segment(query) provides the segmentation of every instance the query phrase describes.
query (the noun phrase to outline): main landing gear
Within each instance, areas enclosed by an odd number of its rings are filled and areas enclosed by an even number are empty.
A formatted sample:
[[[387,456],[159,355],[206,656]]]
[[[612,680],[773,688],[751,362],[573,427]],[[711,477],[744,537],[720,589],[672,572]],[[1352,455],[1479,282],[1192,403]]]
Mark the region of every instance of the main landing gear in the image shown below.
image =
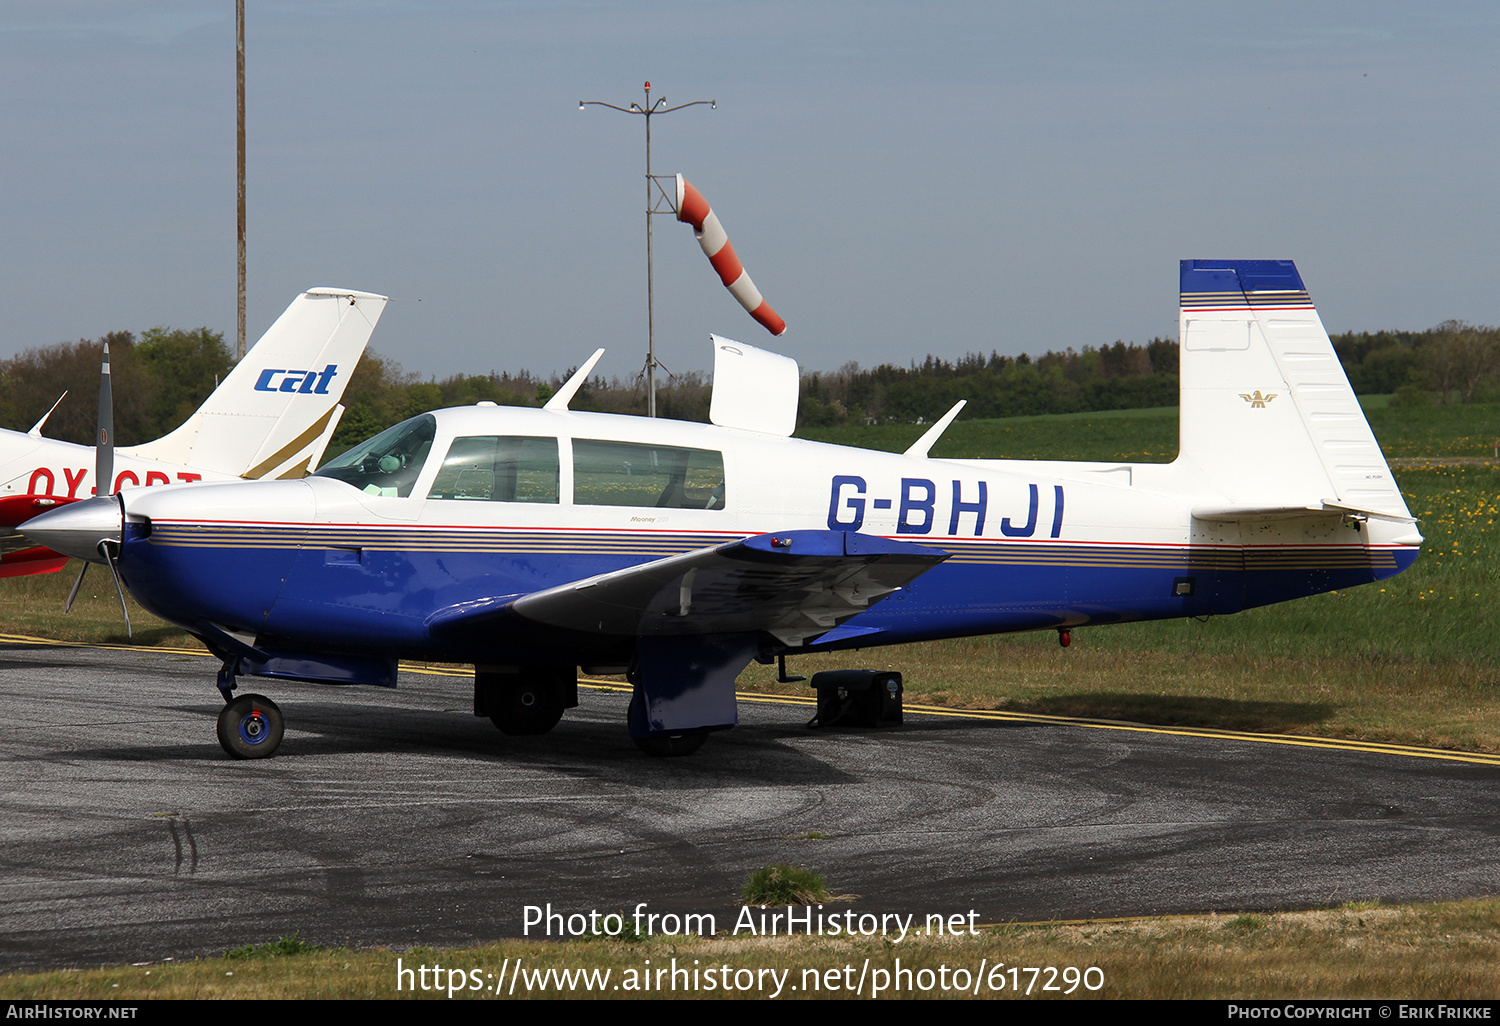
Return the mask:
[[[691,755],[701,748],[707,738],[707,733],[694,733],[632,738],[637,746],[646,753],[655,757],[671,757]]]
[[[565,709],[578,705],[576,672],[572,666],[523,667],[511,672],[475,669],[475,715],[488,717],[501,732],[512,736],[533,736],[547,733],[557,725]]]
[[[702,747],[708,736],[707,731],[693,733],[661,734],[649,736],[633,736],[632,739],[643,752],[655,757],[673,757],[691,755]],[[637,689],[632,695],[627,717],[628,724],[644,720],[645,715],[640,694]]]
[[[254,759],[267,758],[274,754],[284,735],[284,720],[281,712],[274,702],[264,696],[256,694],[246,694],[231,698],[218,715],[217,733],[220,744],[228,754],[239,759]]]
[[[514,736],[533,736],[548,733],[559,723],[564,711],[559,697],[553,689],[538,685],[534,682],[526,682],[504,690],[496,705],[492,705],[489,718],[502,733]]]

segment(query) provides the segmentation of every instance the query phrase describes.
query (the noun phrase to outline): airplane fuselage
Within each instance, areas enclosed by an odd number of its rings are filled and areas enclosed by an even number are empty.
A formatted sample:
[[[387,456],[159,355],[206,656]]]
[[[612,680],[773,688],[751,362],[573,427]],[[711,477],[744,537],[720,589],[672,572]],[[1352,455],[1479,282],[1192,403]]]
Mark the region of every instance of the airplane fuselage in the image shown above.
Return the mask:
[[[1105,464],[927,459],[672,421],[514,408],[470,407],[437,411],[420,461],[361,488],[332,477],[127,493],[122,574],[142,606],[192,630],[210,624],[281,652],[316,651],[485,663],[606,660],[628,654],[631,638],[558,634],[521,621],[484,639],[444,640],[431,630],[434,614],[478,604],[499,608],[514,597],[765,532],[797,530],[855,532],[931,547],[949,558],[896,593],[838,626],[780,637],[778,652],[863,647],[938,638],[1220,613],[1378,580],[1409,566],[1417,551],[1410,526],[1332,516],[1252,524],[1199,522],[1192,507],[1215,498],[1191,487],[1192,475],[1173,464]],[[471,471],[477,461],[456,452],[475,441],[528,453],[500,499],[494,470]],[[675,478],[666,465],[676,458],[687,471]]]
[[[626,673],[634,688],[627,717],[630,736],[653,755],[685,754],[736,721],[735,678],[752,659],[954,637],[1223,613],[1388,578],[1412,563],[1422,539],[1301,280],[1290,260],[1190,260],[1180,263],[1179,455],[1170,465],[931,459],[926,455],[962,406],[955,406],[902,455],[794,440],[799,376],[795,361],[714,335],[713,425],[571,412],[567,407],[604,351],[582,364],[540,410],[480,405],[421,414],[341,454],[309,479],[140,489],[44,514],[29,533],[54,548],[110,564],[145,607],[195,633],[221,658],[219,741],[236,758],[264,758],[278,748],[284,723],[266,696],[234,693],[242,676],[394,686],[400,656],[475,664],[474,710],[510,734],[546,733],[577,700],[577,669]],[[866,670],[824,682],[837,703],[857,692],[895,700]]]
[[[22,432],[0,429],[0,498],[15,495],[26,495],[73,501],[96,494],[94,475],[95,451],[93,447],[52,439],[34,437]],[[229,481],[238,479],[233,475],[131,456],[129,449],[116,450],[113,481],[107,491],[119,491],[126,488],[205,481]]]

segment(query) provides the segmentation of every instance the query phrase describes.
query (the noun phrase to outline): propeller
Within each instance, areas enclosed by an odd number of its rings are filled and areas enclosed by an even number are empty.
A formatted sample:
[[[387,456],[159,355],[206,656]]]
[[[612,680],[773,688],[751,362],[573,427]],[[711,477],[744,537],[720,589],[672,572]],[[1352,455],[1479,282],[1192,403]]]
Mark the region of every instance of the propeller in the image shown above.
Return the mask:
[[[117,493],[108,492],[113,476],[113,438],[112,383],[108,344],[105,342],[102,359],[96,444],[95,497],[52,511],[71,515],[58,518],[47,513],[27,525],[26,535],[34,540],[46,538],[45,544],[56,551],[82,559],[83,564],[65,602],[65,612],[70,611],[80,589],[90,562],[102,562],[109,568],[120,603],[128,638],[133,635],[117,564],[123,529],[123,504]]]
[[[104,342],[100,381],[96,445],[96,494],[102,495],[112,479],[113,469],[113,448],[112,379],[108,343]]]

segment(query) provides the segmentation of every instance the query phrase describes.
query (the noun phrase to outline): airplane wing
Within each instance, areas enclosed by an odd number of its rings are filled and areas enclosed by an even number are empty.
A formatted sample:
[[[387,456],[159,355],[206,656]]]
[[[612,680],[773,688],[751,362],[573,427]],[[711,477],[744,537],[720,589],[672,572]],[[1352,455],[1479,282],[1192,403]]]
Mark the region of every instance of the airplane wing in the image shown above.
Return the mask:
[[[767,632],[787,645],[798,645],[838,626],[948,558],[948,554],[930,547],[850,532],[801,530],[759,535],[666,558],[494,603],[466,603],[438,611],[427,622],[433,635],[462,634],[488,620],[511,613],[540,624],[584,633],[645,637],[676,637]]]

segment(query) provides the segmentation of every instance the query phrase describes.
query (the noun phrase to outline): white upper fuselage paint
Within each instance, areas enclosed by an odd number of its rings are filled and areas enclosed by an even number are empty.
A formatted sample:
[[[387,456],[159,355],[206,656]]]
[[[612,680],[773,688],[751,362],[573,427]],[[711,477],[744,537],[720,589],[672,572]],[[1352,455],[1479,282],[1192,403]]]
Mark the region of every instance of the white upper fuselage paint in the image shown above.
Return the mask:
[[[830,527],[830,505],[838,530],[854,519],[849,500],[865,500],[860,531],[912,541],[1005,539],[1004,520],[1016,529],[1028,520],[1030,484],[1044,491],[1033,540],[1127,544],[1187,544],[1193,537],[1192,507],[1229,500],[1179,463],[1149,464],[912,458],[903,455],[672,420],[510,407],[463,407],[436,411],[437,438],[408,498],[367,495],[341,483],[314,479],[299,484],[317,495],[313,522],[374,526],[395,523],[442,527],[717,532],[738,536],[788,529]],[[574,438],[677,446],[723,452],[727,487],[723,510],[574,505],[571,447]],[[538,503],[427,499],[443,455],[456,437],[477,435],[556,437],[560,445],[560,502]],[[129,512],[164,520],[216,519],[239,509],[247,515],[227,519],[284,522],[291,485],[266,483],[256,490],[240,485],[222,494],[229,508],[219,508],[216,494],[200,489],[130,496]],[[1373,520],[1363,526],[1369,538],[1349,536],[1350,544],[1413,545],[1420,541],[1412,525]],[[979,532],[975,513],[963,511],[953,532],[953,483],[958,483],[960,503],[970,507],[978,500],[978,482],[986,482],[985,524]],[[931,525],[923,529],[924,493],[908,494],[903,518],[903,481],[931,481],[935,487]],[[841,501],[834,502],[833,479],[853,476],[866,481],[862,493],[846,486]],[[1065,507],[1055,539],[1052,487],[1066,488]],[[1303,531],[1283,531],[1286,544],[1297,544]]]
[[[128,496],[127,512],[161,521],[301,522],[379,527],[386,525],[542,530],[708,532],[737,537],[779,530],[829,528],[831,506],[834,529],[846,529],[857,515],[851,503],[863,499],[862,532],[917,542],[1005,538],[1004,521],[1017,531],[1028,520],[1031,484],[1045,491],[1032,536],[1037,541],[1053,541],[1055,485],[1066,487],[1066,503],[1057,540],[1147,544],[1185,544],[1189,539],[1189,508],[1213,494],[1175,489],[1170,465],[1062,464],[1035,461],[915,459],[896,454],[670,420],[504,407],[465,407],[436,411],[437,436],[409,498],[366,494],[340,482],[320,479],[218,489],[172,489]],[[722,452],[727,486],[722,510],[574,504],[571,447],[574,439],[645,443]],[[445,453],[455,438],[478,435],[558,438],[560,449],[559,503],[427,499]],[[952,533],[954,481],[964,505],[977,504],[980,482],[987,484],[983,531],[974,512],[962,511]],[[862,490],[847,484],[835,501],[834,478],[863,478]],[[933,490],[907,488],[903,517],[903,481],[931,481]],[[1141,486],[1142,476],[1156,477],[1155,486]],[[291,499],[306,488],[304,501]]]

